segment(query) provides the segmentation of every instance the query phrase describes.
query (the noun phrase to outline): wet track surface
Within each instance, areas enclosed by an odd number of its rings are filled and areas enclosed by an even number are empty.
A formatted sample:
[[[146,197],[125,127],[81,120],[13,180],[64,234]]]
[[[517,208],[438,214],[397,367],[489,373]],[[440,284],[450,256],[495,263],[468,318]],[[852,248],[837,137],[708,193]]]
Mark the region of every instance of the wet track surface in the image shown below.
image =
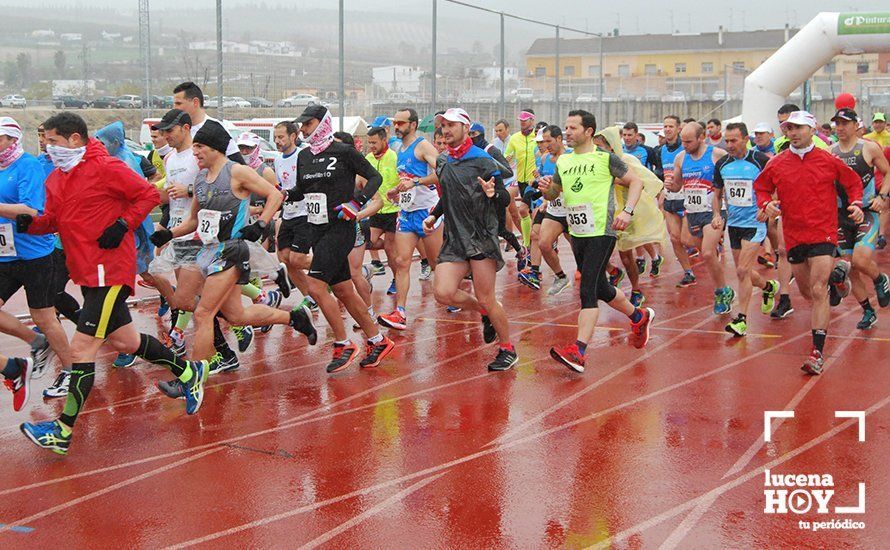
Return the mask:
[[[35,448],[18,430],[18,423],[56,417],[63,400],[41,401],[40,394],[53,375],[34,382],[32,400],[22,413],[12,413],[8,391],[0,403],[0,546],[13,549],[64,543],[77,547],[160,547],[167,546],[428,548],[641,547],[881,547],[890,535],[890,483],[888,475],[890,309],[879,311],[879,324],[866,334],[854,328],[861,311],[851,298],[834,310],[826,351],[826,373],[811,379],[798,370],[810,347],[809,307],[794,289],[795,314],[774,322],[750,306],[748,337],[734,340],[722,330],[728,319],[711,313],[712,286],[702,265],[698,287],[677,290],[678,266],[668,261],[658,281],[643,275],[643,289],[657,316],[648,348],[637,351],[627,343],[628,319],[604,306],[585,372],[577,375],[549,359],[549,346],[574,341],[578,302],[576,286],[553,298],[519,285],[513,261],[499,274],[499,296],[509,315],[521,364],[509,373],[488,373],[484,368],[497,349],[483,343],[477,314],[449,314],[433,300],[431,284],[412,280],[408,332],[388,331],[398,346],[379,368],[327,375],[323,368],[330,356],[330,335],[319,316],[320,344],[312,348],[288,327],[258,336],[236,372],[211,377],[199,415],[187,418],[182,400],[170,400],[155,390],[154,381],[170,378],[166,370],[140,362],[128,369],[113,369],[111,348],[101,350],[95,386],[77,426],[67,458]],[[856,505],[858,482],[866,484],[865,514],[764,514],[764,467],[777,474],[832,474],[835,494],[829,507]],[[848,519],[865,522],[865,530],[800,530],[798,522]],[[132,310],[139,330],[159,333],[155,301]],[[794,409],[796,418],[773,422],[772,442],[763,443],[764,410]],[[389,277],[376,277],[377,312],[391,311],[395,298],[384,295]],[[834,416],[837,411],[866,411],[866,440],[858,442],[856,420]],[[0,345],[7,355],[24,355],[28,346],[4,335]],[[22,312],[24,298],[16,297],[4,310]],[[564,266],[574,265],[565,249]]]

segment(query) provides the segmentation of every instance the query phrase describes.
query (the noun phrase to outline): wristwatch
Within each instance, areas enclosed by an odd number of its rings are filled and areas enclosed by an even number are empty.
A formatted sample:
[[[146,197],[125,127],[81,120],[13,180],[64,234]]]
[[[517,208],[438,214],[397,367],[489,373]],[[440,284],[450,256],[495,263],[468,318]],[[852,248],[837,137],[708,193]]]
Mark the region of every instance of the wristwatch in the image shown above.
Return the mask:
[[[187,187],[187,191],[188,197],[193,197],[194,191],[194,186],[193,184],[189,184]]]
[[[415,187],[419,186],[420,184],[420,179],[416,177],[415,176],[412,181]]]
[[[634,214],[634,209],[626,205],[623,211],[631,216],[635,215]]]

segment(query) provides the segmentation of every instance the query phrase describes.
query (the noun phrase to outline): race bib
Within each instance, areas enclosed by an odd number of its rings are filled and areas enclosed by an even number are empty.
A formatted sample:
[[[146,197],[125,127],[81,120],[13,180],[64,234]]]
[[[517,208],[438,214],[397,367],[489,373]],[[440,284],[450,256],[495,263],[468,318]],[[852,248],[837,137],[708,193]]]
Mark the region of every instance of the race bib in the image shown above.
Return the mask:
[[[587,203],[567,207],[567,213],[566,218],[572,234],[580,236],[593,235],[596,233],[596,229],[593,216],[592,205]]]
[[[735,207],[753,207],[753,182],[750,180],[725,180],[725,194],[728,204]]]
[[[565,206],[563,202],[563,196],[561,193],[558,197],[550,201],[548,205],[547,211],[550,215],[558,217],[564,217],[566,214],[566,210]]]
[[[687,212],[692,213],[710,212],[711,210],[710,193],[708,189],[694,188],[689,188],[684,190],[685,194],[684,207]]]
[[[319,225],[323,225],[329,223],[328,217],[327,196],[323,193],[307,193],[305,197],[307,212],[307,221],[312,224]]]
[[[671,184],[673,180],[673,169],[665,167],[664,170],[665,196],[665,200],[683,200],[685,197],[683,190],[676,192],[667,190],[667,186]]]
[[[14,239],[13,227],[11,223],[0,224],[0,257],[12,257],[17,256]]]
[[[219,243],[218,238],[221,215],[220,211],[201,209],[198,213],[198,234],[201,241],[205,244],[210,244]]]
[[[283,219],[289,220],[294,218],[298,216],[299,212],[300,203],[294,201],[283,203],[282,215]]]
[[[408,211],[414,203],[416,196],[416,187],[413,187],[407,191],[399,193],[399,205],[400,209]]]

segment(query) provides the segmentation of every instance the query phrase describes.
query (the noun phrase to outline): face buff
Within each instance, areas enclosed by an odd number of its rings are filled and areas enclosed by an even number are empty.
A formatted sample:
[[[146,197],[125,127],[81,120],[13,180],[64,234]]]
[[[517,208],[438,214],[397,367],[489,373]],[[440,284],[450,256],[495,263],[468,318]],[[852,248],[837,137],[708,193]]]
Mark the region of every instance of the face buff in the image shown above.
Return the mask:
[[[248,165],[249,166],[254,169],[258,168],[263,162],[261,155],[261,151],[259,146],[256,146],[253,150],[248,156],[245,160]]]
[[[450,157],[455,159],[459,159],[466,154],[473,145],[472,139],[467,136],[463,142],[457,147],[447,146],[448,152]]]
[[[52,145],[46,145],[47,153],[51,160],[54,166],[64,172],[70,172],[76,165],[80,163],[86,151],[86,147],[69,148]]]
[[[0,153],[0,168],[5,169],[21,157],[24,152],[19,139],[16,139],[15,141]]]
[[[309,144],[311,152],[316,155],[324,151],[334,140],[333,136],[332,119],[330,112],[328,111],[313,132],[308,136],[306,140]]]

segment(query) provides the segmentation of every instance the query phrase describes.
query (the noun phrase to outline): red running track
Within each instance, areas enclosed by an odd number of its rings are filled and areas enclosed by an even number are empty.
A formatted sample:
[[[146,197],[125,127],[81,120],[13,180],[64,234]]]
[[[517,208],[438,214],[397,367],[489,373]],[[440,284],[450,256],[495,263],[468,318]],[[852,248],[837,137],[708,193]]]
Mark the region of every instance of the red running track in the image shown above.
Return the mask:
[[[890,535],[886,461],[890,421],[887,358],[890,341],[890,309],[868,334],[855,330],[859,309],[850,299],[833,311],[825,374],[811,379],[798,370],[809,348],[809,308],[795,291],[792,295],[797,311],[785,321],[769,321],[752,303],[748,338],[732,339],[711,311],[712,288],[702,267],[698,287],[676,290],[676,266],[656,281],[643,277],[648,302],[659,314],[647,350],[635,350],[626,343],[627,320],[605,306],[585,374],[574,374],[548,358],[549,345],[573,341],[578,302],[577,288],[553,298],[517,285],[512,264],[501,272],[499,292],[511,318],[521,365],[510,373],[488,373],[484,367],[496,350],[483,344],[478,319],[470,313],[449,314],[433,300],[431,283],[412,282],[410,332],[390,334],[399,346],[379,369],[326,375],[330,344],[307,348],[303,339],[280,327],[258,338],[237,372],[211,378],[200,415],[187,418],[182,402],[162,397],[153,386],[167,371],[141,363],[125,371],[112,368],[113,352],[104,349],[94,388],[66,458],[36,448],[19,433],[17,424],[57,416],[62,401],[41,402],[39,395],[52,376],[34,383],[35,397],[21,414],[12,413],[7,392],[0,404],[0,544],[5,548],[45,547],[63,541],[72,547],[160,547],[164,546],[428,548],[567,547],[881,547]],[[866,484],[865,514],[764,514],[764,468],[775,474],[832,474],[836,493],[830,506],[855,506],[859,481]],[[811,531],[798,523],[849,519],[866,524],[864,529]],[[794,409],[796,418],[773,422],[773,442],[763,444],[764,410]],[[138,328],[155,333],[160,327],[151,302],[134,310]],[[866,411],[866,440],[859,443],[856,420],[834,417],[835,410]],[[389,281],[377,277],[376,309],[388,312],[394,300],[383,292]],[[23,354],[27,346],[0,336],[3,353]]]

